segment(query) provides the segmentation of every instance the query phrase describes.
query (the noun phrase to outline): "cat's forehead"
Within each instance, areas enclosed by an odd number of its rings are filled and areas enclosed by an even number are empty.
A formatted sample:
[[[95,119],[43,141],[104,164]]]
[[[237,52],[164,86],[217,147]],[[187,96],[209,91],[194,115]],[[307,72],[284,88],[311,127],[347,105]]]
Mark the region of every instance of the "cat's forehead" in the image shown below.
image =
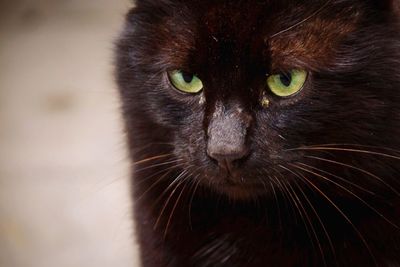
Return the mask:
[[[219,69],[231,66],[243,66],[243,63],[257,62],[276,70],[284,68],[303,67],[315,68],[325,63],[329,64],[340,42],[349,34],[358,28],[358,25],[365,15],[365,6],[363,1],[336,0],[332,1],[302,0],[297,1],[277,0],[214,0],[192,1],[165,0],[170,5],[153,3],[155,6],[139,6],[139,11],[144,11],[148,16],[140,18],[143,26],[144,31],[139,39],[147,44],[142,48],[149,50],[151,55],[158,54],[159,66],[165,66],[169,68],[183,68],[201,64],[199,68],[212,66]],[[149,36],[156,38],[159,42],[153,43],[147,43],[148,39],[142,37]]]
[[[345,0],[342,4],[332,4],[332,1],[299,1],[295,3],[272,1],[218,1],[213,4],[203,8],[204,12],[199,21],[201,31],[203,38],[216,41],[223,39],[228,41],[242,51],[247,51],[245,47],[250,46],[267,49],[274,63],[279,62],[279,67],[290,66],[303,63],[310,64],[316,59],[321,63],[329,60],[337,45],[345,36],[354,30],[361,17],[361,13],[356,4],[349,5]]]

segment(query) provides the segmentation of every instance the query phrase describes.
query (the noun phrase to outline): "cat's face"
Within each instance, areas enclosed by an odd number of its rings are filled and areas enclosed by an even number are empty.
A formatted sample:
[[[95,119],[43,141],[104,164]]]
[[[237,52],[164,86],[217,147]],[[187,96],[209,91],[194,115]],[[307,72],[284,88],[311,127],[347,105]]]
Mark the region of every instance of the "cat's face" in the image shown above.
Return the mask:
[[[344,155],[326,148],[356,149],[355,145],[398,148],[400,88],[398,43],[389,1],[277,1],[273,0],[219,1],[144,1],[128,15],[128,24],[119,45],[118,71],[120,87],[132,143],[139,142],[143,145],[160,143],[158,153],[171,152],[183,173],[182,178],[189,179],[233,198],[246,198],[270,192],[271,184],[280,186],[307,174],[301,167],[311,170],[309,166],[336,172],[336,167],[327,168],[321,158],[328,160],[340,158],[347,164],[358,154]],[[357,167],[363,169],[372,162],[359,161]],[[340,177],[348,178],[344,170]]]

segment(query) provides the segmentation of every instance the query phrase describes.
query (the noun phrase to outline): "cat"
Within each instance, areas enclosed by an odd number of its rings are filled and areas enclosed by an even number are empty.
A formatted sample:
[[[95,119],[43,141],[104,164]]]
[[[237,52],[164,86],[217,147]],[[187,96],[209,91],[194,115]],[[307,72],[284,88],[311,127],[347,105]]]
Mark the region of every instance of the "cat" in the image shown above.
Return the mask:
[[[261,267],[400,266],[400,33],[397,2],[393,0],[234,0],[138,0],[126,16],[126,22],[116,48],[116,77],[119,88],[133,170],[132,191],[138,242],[140,246],[141,262],[144,267]]]

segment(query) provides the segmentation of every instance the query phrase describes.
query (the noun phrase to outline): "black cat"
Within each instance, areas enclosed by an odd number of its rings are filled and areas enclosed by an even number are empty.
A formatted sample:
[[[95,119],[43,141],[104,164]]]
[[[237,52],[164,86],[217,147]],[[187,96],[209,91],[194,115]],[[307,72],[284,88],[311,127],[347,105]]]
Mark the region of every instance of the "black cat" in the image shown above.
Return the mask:
[[[125,27],[117,47],[117,75],[133,166],[133,192],[138,235],[143,267],[233,267],[338,266],[365,267],[374,266],[391,267],[400,265],[400,37],[396,2],[387,0],[298,0],[140,0],[128,14]]]

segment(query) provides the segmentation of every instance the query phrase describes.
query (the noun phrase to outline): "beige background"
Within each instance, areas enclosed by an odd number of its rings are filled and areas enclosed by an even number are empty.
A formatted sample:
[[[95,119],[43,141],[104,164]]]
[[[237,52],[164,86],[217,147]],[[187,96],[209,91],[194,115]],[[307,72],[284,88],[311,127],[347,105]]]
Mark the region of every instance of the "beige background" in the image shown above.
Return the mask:
[[[124,15],[131,3],[127,0],[0,0],[0,267],[135,267],[137,258],[133,244],[128,179],[128,166],[118,110],[118,101],[112,75],[112,62],[113,42],[118,34]]]

